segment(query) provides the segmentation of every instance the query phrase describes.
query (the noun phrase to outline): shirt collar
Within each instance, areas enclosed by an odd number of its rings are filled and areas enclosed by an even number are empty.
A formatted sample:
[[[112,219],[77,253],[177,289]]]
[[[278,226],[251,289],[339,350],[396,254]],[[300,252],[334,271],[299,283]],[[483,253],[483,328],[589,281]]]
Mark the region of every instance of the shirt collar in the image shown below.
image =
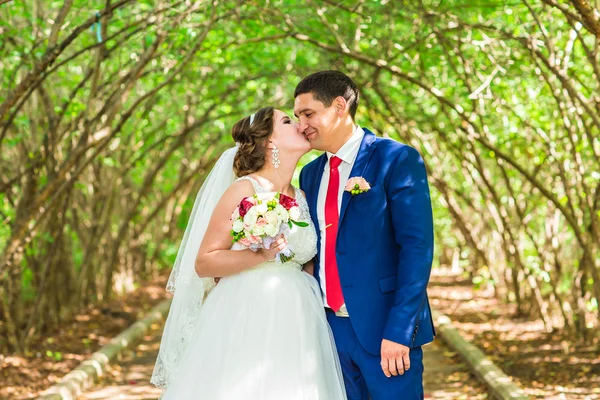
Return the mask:
[[[333,156],[337,156],[339,158],[345,163],[349,164],[353,163],[357,155],[360,148],[360,145],[364,136],[364,131],[361,127],[357,125],[353,133],[349,139],[343,144],[336,154],[326,152],[328,160]]]

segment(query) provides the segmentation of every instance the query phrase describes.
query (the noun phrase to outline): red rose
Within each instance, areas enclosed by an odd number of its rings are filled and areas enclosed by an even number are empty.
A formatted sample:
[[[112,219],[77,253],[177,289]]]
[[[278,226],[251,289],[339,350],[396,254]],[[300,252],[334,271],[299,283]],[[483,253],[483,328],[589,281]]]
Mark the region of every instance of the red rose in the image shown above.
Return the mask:
[[[280,197],[279,202],[286,210],[288,210],[295,206],[298,206],[296,200],[290,197],[280,193]]]
[[[248,210],[254,206],[254,204],[247,199],[249,198],[244,198],[240,203],[238,207],[239,207],[239,213],[242,218],[247,214]]]

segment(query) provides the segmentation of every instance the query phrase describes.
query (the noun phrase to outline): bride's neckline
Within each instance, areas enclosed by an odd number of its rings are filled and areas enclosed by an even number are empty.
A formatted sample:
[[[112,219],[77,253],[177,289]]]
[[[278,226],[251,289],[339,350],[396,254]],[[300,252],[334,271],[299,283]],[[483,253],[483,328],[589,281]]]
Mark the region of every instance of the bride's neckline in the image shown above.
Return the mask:
[[[264,187],[256,177],[257,177],[266,181],[270,182],[269,180],[261,176],[255,175],[256,176],[249,175],[244,176],[252,180],[259,186],[263,189],[272,191],[271,189]],[[294,199],[296,199],[297,191],[296,187],[294,185],[290,184],[290,186],[293,190],[294,192],[294,196],[290,196],[284,193],[285,195]]]

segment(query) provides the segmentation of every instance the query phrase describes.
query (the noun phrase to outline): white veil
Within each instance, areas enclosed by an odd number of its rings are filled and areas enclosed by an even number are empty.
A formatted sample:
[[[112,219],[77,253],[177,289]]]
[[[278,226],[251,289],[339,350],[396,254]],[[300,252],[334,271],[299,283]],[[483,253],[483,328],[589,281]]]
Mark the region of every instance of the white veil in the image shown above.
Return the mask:
[[[175,263],[167,284],[167,290],[174,295],[164,330],[157,359],[150,382],[159,387],[166,388],[170,382],[189,343],[190,337],[197,327],[199,310],[206,294],[215,285],[213,278],[199,278],[195,271],[195,259],[214,209],[225,191],[236,179],[233,169],[233,161],[237,150],[237,146],[224,151],[206,179],[198,193],[192,211]]]

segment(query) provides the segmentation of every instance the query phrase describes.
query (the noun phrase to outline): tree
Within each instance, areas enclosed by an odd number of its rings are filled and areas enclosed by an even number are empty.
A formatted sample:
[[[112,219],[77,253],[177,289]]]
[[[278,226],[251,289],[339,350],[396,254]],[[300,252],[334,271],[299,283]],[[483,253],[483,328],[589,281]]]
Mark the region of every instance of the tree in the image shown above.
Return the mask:
[[[0,99],[0,252],[1,335],[7,337],[12,349],[24,349],[31,337],[66,321],[85,304],[110,296],[114,290],[128,290],[160,268],[170,268],[195,195],[207,171],[223,149],[233,144],[227,135],[235,120],[266,104],[290,109],[292,90],[301,77],[316,70],[332,68],[346,71],[362,88],[358,123],[414,146],[424,155],[434,191],[437,249],[442,263],[452,259],[464,266],[476,284],[493,285],[498,296],[515,304],[518,313],[543,320],[548,329],[571,329],[583,338],[599,322],[600,274],[600,115],[597,10],[586,1],[501,2],[441,1],[398,2],[332,1],[228,1],[168,2],[120,0],[91,13],[86,2],[70,1],[44,8],[32,1],[0,5],[0,67],[3,71]]]

